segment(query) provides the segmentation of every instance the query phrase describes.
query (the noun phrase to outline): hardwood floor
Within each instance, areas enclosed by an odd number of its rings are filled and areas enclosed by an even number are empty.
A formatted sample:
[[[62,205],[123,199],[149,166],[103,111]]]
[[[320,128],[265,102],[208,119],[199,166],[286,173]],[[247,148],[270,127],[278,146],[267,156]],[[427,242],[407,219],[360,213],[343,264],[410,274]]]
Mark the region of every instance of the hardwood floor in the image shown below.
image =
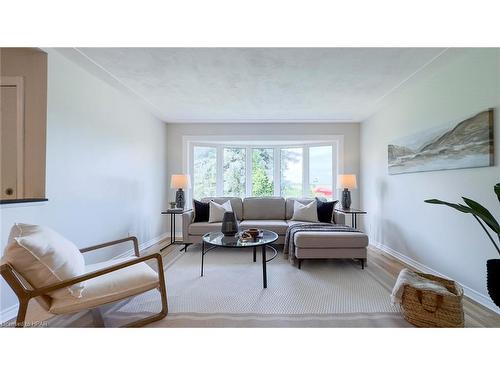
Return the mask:
[[[464,307],[465,319],[473,324],[470,325],[486,327],[500,327],[500,315],[474,301],[467,297],[464,297]],[[375,263],[396,279],[402,268],[407,268],[415,270],[414,268],[406,264],[386,253],[370,245],[368,253],[368,266],[371,262]]]

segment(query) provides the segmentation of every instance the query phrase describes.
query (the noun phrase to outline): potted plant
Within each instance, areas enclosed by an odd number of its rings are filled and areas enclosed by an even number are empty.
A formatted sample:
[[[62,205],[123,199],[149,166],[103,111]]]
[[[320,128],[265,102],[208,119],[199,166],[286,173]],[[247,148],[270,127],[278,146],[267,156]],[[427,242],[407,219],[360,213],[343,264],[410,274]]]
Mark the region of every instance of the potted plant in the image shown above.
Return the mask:
[[[434,199],[425,200],[425,203],[445,205],[453,208],[461,212],[474,215],[473,216],[481,226],[497,251],[500,255],[500,250],[499,246],[500,242],[500,225],[493,215],[483,206],[475,201],[468,198],[462,197],[465,205],[459,203],[457,204]],[[489,294],[494,303],[500,307],[500,259],[489,259],[487,262],[487,286]],[[500,183],[497,183],[494,187],[494,191],[500,203]],[[496,239],[493,238],[486,227],[487,225],[496,235]]]

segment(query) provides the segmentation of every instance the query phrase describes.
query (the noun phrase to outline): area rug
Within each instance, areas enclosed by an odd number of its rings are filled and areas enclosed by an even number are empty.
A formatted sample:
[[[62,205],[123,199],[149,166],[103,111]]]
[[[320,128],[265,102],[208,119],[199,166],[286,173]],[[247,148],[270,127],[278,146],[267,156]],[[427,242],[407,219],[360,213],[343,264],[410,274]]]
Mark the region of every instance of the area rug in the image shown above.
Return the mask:
[[[251,250],[226,249],[218,248],[206,254],[204,276],[200,278],[201,254],[199,246],[191,246],[186,254],[176,252],[165,257],[165,265],[169,312],[165,319],[152,323],[149,327],[407,327],[411,326],[400,316],[399,307],[391,305],[390,293],[394,279],[375,264],[370,264],[363,270],[358,262],[351,260],[305,260],[301,270],[293,266],[279,253],[277,257],[267,264],[268,280],[267,290],[262,287],[262,265],[259,253],[256,263],[252,262]],[[106,326],[119,326],[135,319],[158,312],[160,308],[158,291],[153,290],[136,297],[103,307],[101,311]],[[46,326],[59,326],[88,327],[94,324],[90,313],[82,313],[71,316],[56,317],[47,321]]]

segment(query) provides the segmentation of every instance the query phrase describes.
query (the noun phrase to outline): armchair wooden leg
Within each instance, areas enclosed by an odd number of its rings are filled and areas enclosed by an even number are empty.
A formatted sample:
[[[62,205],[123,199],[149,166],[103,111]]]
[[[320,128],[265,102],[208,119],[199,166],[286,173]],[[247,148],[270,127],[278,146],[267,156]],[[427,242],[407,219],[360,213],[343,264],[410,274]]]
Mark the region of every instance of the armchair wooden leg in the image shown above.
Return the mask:
[[[99,328],[105,328],[104,320],[102,316],[101,312],[99,308],[93,308],[95,309],[91,309],[91,312],[94,324],[94,327]]]
[[[163,266],[163,262],[161,256],[157,257],[158,265],[159,287],[159,290],[161,297],[162,308],[160,313],[154,315],[125,325],[124,327],[141,327],[145,325],[164,318],[168,313],[168,305],[166,287]]]
[[[299,259],[298,262],[298,269],[302,269],[301,268],[302,259]]]
[[[28,306],[29,302],[29,299],[25,300],[23,299],[19,299],[19,307],[17,316],[16,321],[16,327],[21,328],[23,328],[25,324],[25,319]]]

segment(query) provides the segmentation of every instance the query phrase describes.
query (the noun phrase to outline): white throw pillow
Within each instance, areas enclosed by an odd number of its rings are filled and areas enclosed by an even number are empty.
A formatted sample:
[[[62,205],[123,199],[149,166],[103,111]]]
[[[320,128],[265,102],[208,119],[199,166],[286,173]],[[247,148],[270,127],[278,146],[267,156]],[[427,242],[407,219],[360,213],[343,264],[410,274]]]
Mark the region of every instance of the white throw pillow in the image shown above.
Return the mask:
[[[317,207],[317,203],[315,200],[310,203],[305,205],[295,200],[294,203],[294,210],[293,215],[291,220],[298,221],[314,222],[318,222]]]
[[[85,273],[85,262],[83,256],[74,244],[51,229],[43,226],[16,223],[12,228],[2,261],[8,263],[30,283],[37,289],[45,286],[81,275]],[[52,298],[80,298],[84,285],[84,281],[49,293]]]
[[[223,218],[225,212],[232,212],[233,210],[230,202],[229,200],[221,204],[219,204],[213,201],[209,201],[209,223],[220,222],[222,222]]]

